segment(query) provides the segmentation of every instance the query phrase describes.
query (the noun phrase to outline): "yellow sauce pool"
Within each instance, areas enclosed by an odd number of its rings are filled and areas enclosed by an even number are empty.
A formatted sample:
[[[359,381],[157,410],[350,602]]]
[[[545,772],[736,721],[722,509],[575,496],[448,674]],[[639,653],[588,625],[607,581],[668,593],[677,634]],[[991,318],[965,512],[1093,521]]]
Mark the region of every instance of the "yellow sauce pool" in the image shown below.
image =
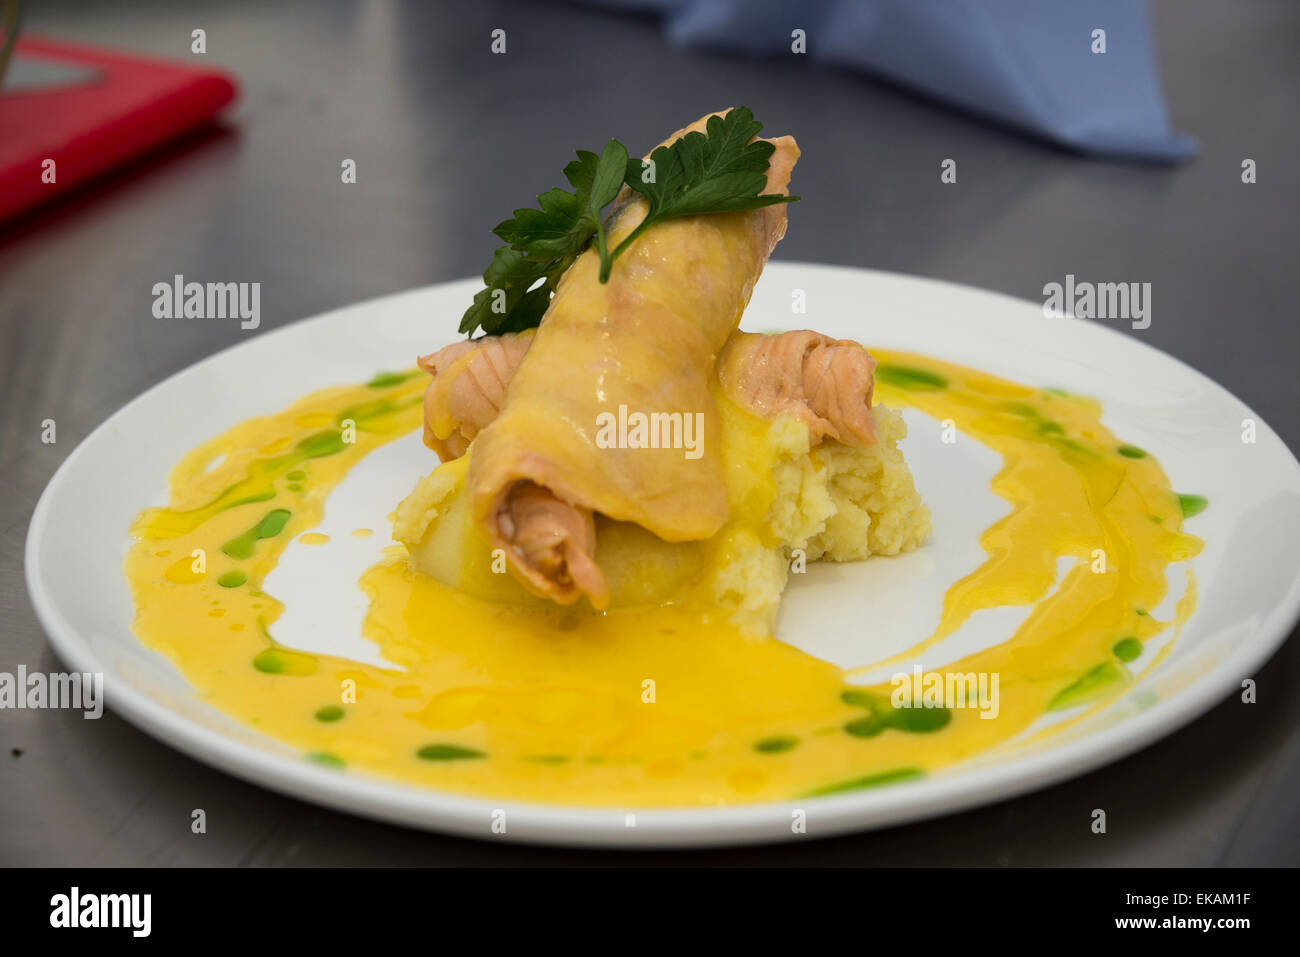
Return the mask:
[[[315,392],[279,413],[243,423],[190,453],[173,471],[169,507],[140,514],[126,563],[141,641],[172,659],[204,700],[342,773],[362,771],[447,790],[504,799],[628,807],[714,805],[797,798],[914,778],[1017,739],[1045,714],[1077,715],[1111,700],[1135,680],[1130,668],[1148,642],[1184,622],[1196,604],[1192,577],[1171,621],[1150,614],[1166,597],[1168,568],[1197,554],[1201,542],[1181,529],[1185,518],[1206,507],[1203,498],[1176,495],[1156,460],[1110,434],[1092,400],[1024,386],[918,355],[878,351],[878,396],[886,405],[915,407],[1002,455],[1003,467],[991,485],[1012,511],[981,534],[987,562],[947,590],[937,632],[888,664],[909,672],[912,657],[951,634],[976,611],[1006,605],[1031,607],[1027,618],[1007,641],[942,667],[942,672],[997,675],[997,718],[985,719],[974,706],[894,707],[891,684],[858,686],[850,674],[777,641],[744,636],[717,614],[669,606],[598,614],[571,608],[517,610],[469,598],[412,571],[397,546],[360,581],[372,603],[363,628],[392,669],[281,648],[268,633],[283,607],[259,586],[293,538],[330,547],[313,529],[329,492],[366,453],[420,426],[422,375],[382,374],[367,384]],[[1073,562],[1058,582],[1058,559]],[[861,646],[873,645],[867,624]]]

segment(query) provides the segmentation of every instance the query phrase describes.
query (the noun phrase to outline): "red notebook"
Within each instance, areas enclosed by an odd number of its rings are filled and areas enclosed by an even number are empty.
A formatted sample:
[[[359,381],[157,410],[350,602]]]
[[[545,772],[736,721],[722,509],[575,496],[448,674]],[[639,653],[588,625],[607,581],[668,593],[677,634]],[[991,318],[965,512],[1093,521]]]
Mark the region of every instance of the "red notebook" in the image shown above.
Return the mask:
[[[235,98],[237,87],[233,77],[213,69],[26,36],[17,42],[12,63],[38,61],[81,69],[87,75],[81,81],[44,86],[0,87],[0,222],[43,203],[202,124]]]

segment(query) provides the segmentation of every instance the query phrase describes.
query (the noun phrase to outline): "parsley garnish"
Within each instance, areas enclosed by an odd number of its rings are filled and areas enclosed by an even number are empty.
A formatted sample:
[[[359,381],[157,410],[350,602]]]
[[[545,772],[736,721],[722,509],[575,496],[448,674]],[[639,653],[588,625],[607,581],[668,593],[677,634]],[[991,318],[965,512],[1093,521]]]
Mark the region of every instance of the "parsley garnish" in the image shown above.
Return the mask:
[[[612,139],[599,156],[589,151],[577,151],[578,159],[565,166],[564,175],[574,190],[553,189],[538,196],[538,209],[520,209],[491,231],[507,243],[496,251],[483,277],[486,287],[478,292],[461,320],[460,332],[470,334],[481,328],[486,335],[515,332],[539,325],[560,277],[593,240],[601,261],[600,282],[606,282],[616,259],[649,227],[682,216],[751,210],[796,200],[800,197],[761,193],[774,146],[770,143],[750,140],[763,128],[748,108],[740,107],[707,120],[706,133],[693,132],[653,152],[648,161],[629,159],[625,146]],[[645,197],[649,206],[645,219],[612,250],[608,249],[602,212],[625,184]]]

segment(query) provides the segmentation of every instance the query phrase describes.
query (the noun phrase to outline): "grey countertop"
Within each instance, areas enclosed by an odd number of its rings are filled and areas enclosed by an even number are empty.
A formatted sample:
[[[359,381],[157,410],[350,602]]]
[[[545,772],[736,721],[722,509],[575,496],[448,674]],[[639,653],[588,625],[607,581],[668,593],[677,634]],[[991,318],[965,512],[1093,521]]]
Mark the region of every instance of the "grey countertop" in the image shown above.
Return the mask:
[[[857,75],[813,68],[794,59],[755,61],[677,51],[665,44],[654,22],[543,2],[196,4],[183,2],[29,4],[27,29],[45,34],[188,59],[191,29],[207,30],[208,62],[231,69],[243,83],[242,99],[218,130],[193,137],[0,231],[0,670],[59,668],[28,603],[21,552],[31,511],[48,478],[75,445],[114,410],[148,386],[221,348],[294,320],[392,291],[479,273],[495,244],[486,229],[553,184],[575,146],[602,143],[613,132],[629,145],[652,142],[704,111],[744,102],[773,130],[797,133],[803,151],[798,191],[805,197],[778,256],[927,275],[1039,300],[1045,283],[1073,274],[1101,281],[1143,281],[1153,284],[1151,328],[1128,332],[1210,374],[1264,416],[1293,448],[1299,447],[1296,307],[1299,302],[1300,5],[1291,0],[1161,0],[1154,5],[1160,64],[1177,128],[1193,133],[1203,144],[1201,156],[1180,169],[1119,165],[1074,157]],[[386,826],[311,806],[232,779],[163,746],[109,713],[99,722],[58,711],[0,711],[0,864],[729,864],[1216,865],[1300,863],[1300,646],[1293,639],[1258,673],[1259,703],[1230,699],[1164,741],[1076,781],[957,816],[849,837],[778,847],[688,853],[566,851],[462,840]],[[155,324],[150,286],[175,274],[262,282],[260,332],[242,332],[232,323]],[[508,30],[509,54],[494,58],[487,45],[493,27]],[[940,186],[939,164],[951,156],[960,164],[957,186]],[[360,182],[339,188],[342,158],[356,158]],[[1092,808],[1107,809],[1109,833],[1095,836],[1088,827]],[[208,834],[190,832],[191,808],[207,810]],[[58,444],[40,443],[41,420],[58,421]],[[1258,184],[1242,185],[1239,164],[1258,162]]]

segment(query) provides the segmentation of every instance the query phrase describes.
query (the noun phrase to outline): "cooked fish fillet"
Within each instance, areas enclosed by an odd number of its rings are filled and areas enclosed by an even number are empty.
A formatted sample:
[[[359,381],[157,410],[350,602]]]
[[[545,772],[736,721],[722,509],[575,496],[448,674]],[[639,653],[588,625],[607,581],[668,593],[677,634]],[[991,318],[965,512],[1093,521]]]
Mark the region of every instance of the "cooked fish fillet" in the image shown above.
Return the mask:
[[[767,335],[733,332],[719,357],[717,371],[724,394],[742,408],[767,420],[790,416],[808,425],[812,445],[827,437],[859,449],[875,441],[874,423],[870,415],[874,389],[874,361],[863,345],[853,340],[838,340],[806,329]],[[496,417],[513,374],[531,342],[531,331],[457,343],[420,360],[421,366],[435,376],[425,393],[425,441],[445,462],[463,455],[472,439]],[[476,367],[475,358],[479,356],[489,372]]]
[[[576,576],[570,562],[581,542],[584,510],[635,523],[668,541],[704,539],[715,533],[727,519],[728,507],[718,456],[719,424],[710,389],[716,358],[737,324],[765,262],[786,228],[784,203],[753,211],[684,217],[649,228],[623,255],[606,284],[599,281],[599,257],[593,249],[585,252],[563,276],[547,313],[511,381],[499,414],[477,437],[471,450],[467,479],[473,514],[493,546],[503,549],[509,568],[531,591],[565,605],[586,594],[595,608],[604,607],[609,597],[602,576]],[[674,448],[602,448],[595,443],[599,415],[620,413],[702,415],[705,455],[691,460]],[[558,503],[545,512],[549,531],[536,538],[511,510],[512,493],[517,483],[533,483]],[[775,138],[765,192],[784,194],[799,151],[791,137]],[[646,217],[645,198],[625,188],[609,227],[611,245],[616,245]],[[545,562],[524,545],[525,541],[549,541]],[[707,116],[665,141],[705,127]],[[576,520],[560,521],[557,516],[566,508],[576,513]]]

